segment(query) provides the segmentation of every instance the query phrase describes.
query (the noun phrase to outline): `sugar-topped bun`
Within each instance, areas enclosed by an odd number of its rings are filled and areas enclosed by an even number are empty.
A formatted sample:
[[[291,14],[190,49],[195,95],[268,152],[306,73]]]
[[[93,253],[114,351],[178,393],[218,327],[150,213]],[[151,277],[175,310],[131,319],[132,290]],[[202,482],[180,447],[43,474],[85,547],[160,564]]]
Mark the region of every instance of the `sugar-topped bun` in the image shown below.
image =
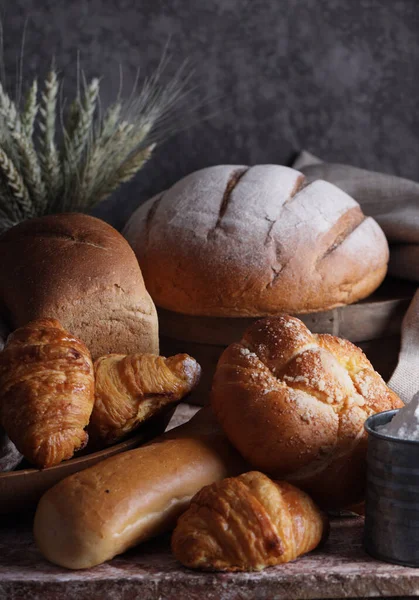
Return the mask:
[[[145,203],[134,213],[123,232],[134,249],[140,264],[148,291],[158,306],[174,311],[194,315],[221,316],[264,316],[284,312],[299,313],[326,310],[336,306],[351,303],[369,295],[381,283],[387,270],[388,246],[384,235],[377,222],[363,214],[358,203],[334,185],[320,180],[308,183],[300,172],[290,168],[274,165],[242,166],[229,165],[211,167],[192,173],[167,190]]]
[[[365,475],[366,437],[364,426],[365,418],[374,413],[400,407],[404,404],[387,386],[360,349],[348,341],[329,335],[313,335],[298,318],[285,316],[259,320],[248,328],[240,342],[229,345],[220,358],[213,382],[212,405],[218,419],[229,439],[253,467],[276,478],[285,479],[308,491],[320,506],[336,508],[348,506],[362,500]]]

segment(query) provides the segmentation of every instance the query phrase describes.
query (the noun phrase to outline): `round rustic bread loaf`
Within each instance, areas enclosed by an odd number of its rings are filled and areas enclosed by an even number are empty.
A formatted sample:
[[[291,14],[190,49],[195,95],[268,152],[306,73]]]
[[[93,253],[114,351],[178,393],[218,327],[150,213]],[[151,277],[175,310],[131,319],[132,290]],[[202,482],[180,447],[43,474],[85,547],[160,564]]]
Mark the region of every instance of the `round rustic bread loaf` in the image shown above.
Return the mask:
[[[193,315],[218,316],[256,316],[277,314],[281,312],[301,313],[325,310],[356,301],[370,294],[382,281],[386,272],[389,253],[386,238],[377,223],[363,214],[358,203],[334,185],[321,180],[308,184],[301,173],[290,168],[273,165],[261,165],[252,167],[230,165],[212,167],[192,173],[167,190],[148,201],[134,213],[123,232],[135,251],[142,270],[147,288],[158,307]]]
[[[0,252],[2,265],[0,271],[0,315],[12,329],[25,325],[29,321],[40,318],[55,318],[75,336],[83,340],[94,358],[113,352],[123,354],[142,352],[158,353],[158,323],[154,305],[144,285],[142,274],[135,256],[125,239],[111,226],[99,219],[81,214],[63,214],[32,219],[21,223],[0,236]]]

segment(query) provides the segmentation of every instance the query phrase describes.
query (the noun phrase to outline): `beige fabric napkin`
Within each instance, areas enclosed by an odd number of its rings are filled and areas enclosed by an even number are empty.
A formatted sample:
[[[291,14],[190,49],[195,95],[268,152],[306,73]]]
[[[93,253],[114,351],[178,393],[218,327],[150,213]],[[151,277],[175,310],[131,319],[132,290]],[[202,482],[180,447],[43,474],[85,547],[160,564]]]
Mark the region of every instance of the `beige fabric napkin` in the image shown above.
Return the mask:
[[[374,217],[384,230],[390,244],[390,254],[389,273],[395,276],[419,282],[419,183],[391,175],[373,172],[342,164],[326,163],[304,150],[297,158],[292,166],[305,174],[308,180],[324,179],[341,188],[359,202],[365,214]],[[389,386],[401,397],[404,402],[409,402],[414,394],[419,390],[419,289],[415,295],[405,316],[402,327],[402,341],[398,364],[389,382]]]

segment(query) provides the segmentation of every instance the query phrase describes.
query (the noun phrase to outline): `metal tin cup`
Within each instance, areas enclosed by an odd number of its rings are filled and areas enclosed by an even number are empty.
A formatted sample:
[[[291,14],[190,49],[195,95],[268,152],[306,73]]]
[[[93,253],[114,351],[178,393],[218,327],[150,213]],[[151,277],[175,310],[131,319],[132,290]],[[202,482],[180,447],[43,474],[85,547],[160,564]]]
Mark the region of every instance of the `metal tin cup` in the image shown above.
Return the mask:
[[[365,428],[369,435],[367,458],[367,480],[365,513],[364,546],[368,553],[381,560],[413,567],[419,567],[419,442],[399,439],[377,432],[377,427],[387,424],[398,411],[392,410],[373,415],[366,420]]]

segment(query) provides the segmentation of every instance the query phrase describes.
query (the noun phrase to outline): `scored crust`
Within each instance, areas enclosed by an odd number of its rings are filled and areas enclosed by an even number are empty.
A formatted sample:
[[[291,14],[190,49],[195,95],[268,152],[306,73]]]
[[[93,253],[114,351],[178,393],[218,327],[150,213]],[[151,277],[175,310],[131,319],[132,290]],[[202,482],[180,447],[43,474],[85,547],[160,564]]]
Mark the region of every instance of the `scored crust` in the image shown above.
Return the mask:
[[[403,406],[401,400],[387,386],[360,349],[348,341],[328,335],[313,335],[301,321],[293,316],[262,319],[247,329],[240,343],[231,344],[221,356],[214,376],[211,400],[216,415],[230,440],[252,466],[277,478],[285,478],[306,490],[324,507],[343,507],[362,500],[365,470],[366,435],[364,428],[365,419],[373,413]]]
[[[260,165],[252,167],[230,165],[207,168],[191,174],[137,209],[123,232],[135,251],[142,269],[147,288],[158,306],[172,311],[203,316],[258,316],[319,311],[354,302],[370,294],[382,281],[386,273],[389,254],[387,242],[378,224],[371,218],[365,216],[357,202],[337,187],[324,181],[307,182],[301,173],[293,169],[275,165]]]

